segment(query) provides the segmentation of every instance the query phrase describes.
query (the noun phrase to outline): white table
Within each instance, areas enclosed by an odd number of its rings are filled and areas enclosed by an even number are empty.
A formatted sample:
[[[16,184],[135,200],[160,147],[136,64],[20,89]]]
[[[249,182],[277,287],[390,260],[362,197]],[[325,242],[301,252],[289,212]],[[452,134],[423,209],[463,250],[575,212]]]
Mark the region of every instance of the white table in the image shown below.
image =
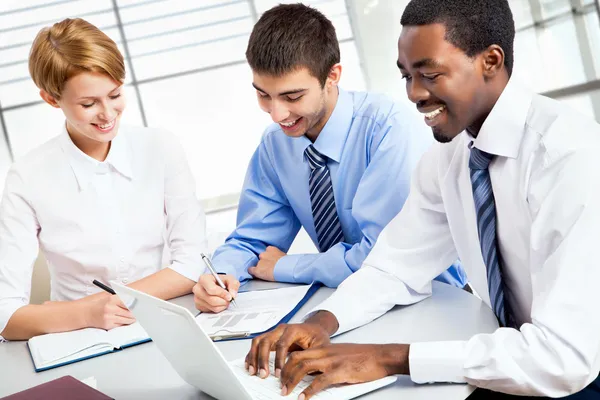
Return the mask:
[[[207,399],[211,398],[181,379],[152,342],[111,354],[36,374],[25,342],[0,343],[0,397],[8,395],[65,375],[71,375],[78,379],[93,377],[97,380],[97,388],[106,394],[117,399]],[[476,297],[462,290],[442,283],[434,282],[432,297],[414,305],[396,308],[372,323],[334,338],[333,342],[387,343],[395,342],[404,343],[439,340],[464,340],[477,333],[492,333],[498,326],[492,310]],[[416,385],[407,377],[401,376],[395,384],[362,397],[369,400],[396,400],[465,399],[475,389],[471,386],[446,384]],[[218,343],[219,347],[228,360],[244,357],[249,349],[251,340]],[[291,322],[298,321],[302,316],[332,293],[333,289],[321,288],[305,305]],[[190,295],[172,301],[193,310],[193,301]],[[264,282],[251,282],[247,288],[252,290],[274,286]],[[284,286],[275,283],[275,287]]]

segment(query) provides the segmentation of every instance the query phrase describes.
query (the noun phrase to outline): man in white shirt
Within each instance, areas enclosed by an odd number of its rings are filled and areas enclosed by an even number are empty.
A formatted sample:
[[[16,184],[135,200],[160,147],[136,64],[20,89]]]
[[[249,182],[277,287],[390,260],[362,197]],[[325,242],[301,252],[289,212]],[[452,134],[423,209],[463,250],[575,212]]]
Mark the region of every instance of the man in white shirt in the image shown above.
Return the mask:
[[[600,292],[596,287],[600,279],[596,250],[600,229],[600,171],[596,161],[600,152],[600,126],[589,118],[575,112],[553,100],[534,94],[512,79],[514,24],[507,0],[411,0],[402,17],[403,28],[398,44],[398,66],[406,82],[408,97],[419,107],[438,142],[424,155],[414,175],[410,195],[401,213],[386,227],[361,269],[342,283],[336,293],[318,307],[304,324],[280,326],[274,331],[254,340],[246,361],[250,374],[269,375],[268,356],[271,349],[277,349],[274,374],[281,377],[282,394],[288,394],[307,373],[322,372],[299,398],[305,400],[324,388],[337,383],[370,381],[391,374],[409,374],[415,383],[444,382],[468,383],[488,390],[477,390],[475,398],[508,398],[512,395],[562,397],[579,400],[597,398],[600,386],[596,380],[600,367]],[[431,295],[431,279],[457,256],[463,261],[471,283],[497,316],[501,327],[495,333],[475,335],[470,340],[384,345],[329,344],[329,335],[341,333],[372,321],[397,304],[412,304]],[[308,350],[293,353],[286,363],[286,357],[292,345]]]

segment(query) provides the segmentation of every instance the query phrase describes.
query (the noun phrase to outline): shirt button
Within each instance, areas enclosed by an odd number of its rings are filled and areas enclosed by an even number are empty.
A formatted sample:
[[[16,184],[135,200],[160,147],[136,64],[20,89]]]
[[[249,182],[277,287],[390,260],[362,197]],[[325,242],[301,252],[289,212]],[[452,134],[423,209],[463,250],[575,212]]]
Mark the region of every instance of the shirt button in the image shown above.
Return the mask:
[[[120,258],[121,263],[124,263],[125,262],[125,258],[123,257]]]
[[[128,278],[124,278],[123,280],[122,278],[122,283],[125,284],[127,284],[129,282]]]

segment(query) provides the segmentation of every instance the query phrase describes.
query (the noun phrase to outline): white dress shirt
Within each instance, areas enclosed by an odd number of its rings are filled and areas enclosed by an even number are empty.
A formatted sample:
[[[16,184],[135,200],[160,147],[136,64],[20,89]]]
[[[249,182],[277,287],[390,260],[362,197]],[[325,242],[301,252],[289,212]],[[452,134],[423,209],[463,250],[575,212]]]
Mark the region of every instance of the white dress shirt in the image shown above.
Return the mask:
[[[431,280],[459,256],[469,279],[486,304],[490,305],[485,266],[480,249],[469,169],[470,145],[496,156],[489,167],[497,211],[497,234],[506,286],[505,293],[521,329],[500,328],[492,334],[479,334],[466,341],[412,343],[409,354],[411,377],[414,382],[463,382],[505,393],[561,397],[585,387],[598,376],[600,365],[600,260],[597,253],[600,240],[600,126],[592,120],[569,109],[561,103],[533,93],[511,80],[475,139],[464,132],[448,144],[436,144],[425,154],[415,172],[409,197],[404,208],[384,230],[362,268],[344,281],[335,294],[317,308],[331,311],[339,321],[339,333],[367,323],[383,314],[396,304],[411,304],[431,295]]]
[[[166,243],[171,253],[167,260],[173,270],[195,282],[205,270],[199,253],[205,250],[205,217],[195,193],[195,184],[180,144],[173,135],[160,130],[121,126],[105,161],[99,162],[86,155],[73,144],[65,128],[60,135],[44,144],[14,164],[8,173],[0,209],[0,333],[16,309],[29,304],[33,264],[41,247],[48,263],[51,281],[51,299],[58,301],[75,300],[101,291],[91,283],[95,278],[106,283],[115,279],[126,285],[158,271],[163,267],[163,251]]]

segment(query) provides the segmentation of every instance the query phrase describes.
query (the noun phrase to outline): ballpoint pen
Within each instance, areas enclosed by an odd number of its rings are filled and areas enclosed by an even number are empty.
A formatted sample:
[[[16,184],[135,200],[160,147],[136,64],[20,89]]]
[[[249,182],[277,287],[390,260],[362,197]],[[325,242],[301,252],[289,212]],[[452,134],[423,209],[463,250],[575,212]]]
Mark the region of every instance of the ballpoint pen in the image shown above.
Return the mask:
[[[225,290],[228,291],[225,285],[218,275],[213,266],[210,260],[205,254],[201,253],[201,257],[207,267],[210,271],[211,273],[214,277],[218,285]],[[236,308],[238,307],[232,294],[232,298],[231,302]]]
[[[96,280],[93,280],[93,284],[107,292],[113,295],[116,295],[115,291],[113,289],[106,285]]]

